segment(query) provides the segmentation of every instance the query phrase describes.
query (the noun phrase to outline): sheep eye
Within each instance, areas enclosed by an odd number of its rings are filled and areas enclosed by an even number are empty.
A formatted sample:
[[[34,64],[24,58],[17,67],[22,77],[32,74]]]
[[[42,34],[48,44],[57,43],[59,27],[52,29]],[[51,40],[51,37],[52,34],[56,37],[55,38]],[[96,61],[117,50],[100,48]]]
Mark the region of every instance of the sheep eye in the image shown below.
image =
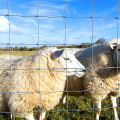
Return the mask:
[[[64,60],[69,60],[71,64],[73,62],[68,58],[64,58]]]
[[[64,60],[71,60],[68,58],[64,58]]]

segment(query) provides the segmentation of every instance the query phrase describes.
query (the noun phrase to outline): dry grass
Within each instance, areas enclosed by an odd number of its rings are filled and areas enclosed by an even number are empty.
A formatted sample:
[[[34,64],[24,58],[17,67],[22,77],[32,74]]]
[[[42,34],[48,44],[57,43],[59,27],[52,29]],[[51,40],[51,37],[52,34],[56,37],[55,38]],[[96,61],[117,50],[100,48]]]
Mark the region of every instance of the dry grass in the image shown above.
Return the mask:
[[[31,54],[33,54],[37,52],[38,51],[11,51],[11,55],[24,56]],[[0,55],[5,54],[10,54],[10,51],[0,51]]]

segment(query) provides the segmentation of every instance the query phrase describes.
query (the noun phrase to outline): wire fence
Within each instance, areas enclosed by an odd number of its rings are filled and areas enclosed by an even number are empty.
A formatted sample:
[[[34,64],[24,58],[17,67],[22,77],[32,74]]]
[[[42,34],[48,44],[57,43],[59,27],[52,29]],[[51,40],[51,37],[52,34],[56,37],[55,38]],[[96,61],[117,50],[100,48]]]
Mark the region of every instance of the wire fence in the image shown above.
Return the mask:
[[[11,113],[13,115],[13,119],[15,120],[16,119],[14,114],[17,113],[17,112],[13,110],[13,106],[14,101],[13,94],[21,93],[22,94],[26,93],[47,93],[66,92],[67,94],[67,108],[63,110],[56,110],[46,111],[49,112],[53,112],[53,113],[58,111],[65,112],[66,110],[67,114],[67,119],[69,120],[69,112],[78,112],[89,110],[93,110],[93,120],[94,120],[95,112],[96,109],[99,109],[94,107],[96,106],[93,104],[92,108],[80,109],[81,110],[77,109],[69,109],[68,98],[69,93],[72,92],[77,92],[81,93],[83,92],[92,91],[93,93],[93,98],[92,100],[94,104],[94,97],[95,91],[103,90],[103,91],[107,90],[106,91],[118,90],[118,99],[119,97],[119,70],[118,70],[120,67],[118,65],[118,61],[117,63],[117,67],[94,67],[93,63],[94,55],[93,46],[92,49],[92,67],[86,68],[86,70],[88,69],[92,69],[92,75],[93,85],[92,83],[93,88],[92,90],[88,90],[74,91],[68,91],[68,79],[67,82],[67,86],[65,91],[54,91],[56,92],[48,91],[41,91],[40,85],[41,83],[40,76],[41,78],[40,70],[49,70],[46,68],[41,68],[40,59],[40,50],[39,53],[39,68],[37,69],[16,69],[16,71],[18,70],[22,71],[23,70],[27,71],[32,70],[39,70],[39,91],[21,92],[17,92],[13,91],[12,71],[13,69],[11,68],[12,62],[12,57],[11,59],[12,54],[11,47],[13,45],[34,45],[38,46],[39,49],[41,45],[46,45],[51,46],[51,44],[41,44],[40,37],[40,30],[39,32],[40,24],[39,19],[42,18],[63,18],[65,21],[64,25],[65,27],[64,35],[65,33],[64,43],[62,44],[52,44],[52,46],[62,45],[66,48],[67,45],[75,45],[73,44],[67,44],[66,33],[67,35],[67,20],[65,19],[91,19],[92,25],[92,35],[91,44],[93,44],[94,30],[93,26],[94,24],[94,19],[116,19],[117,21],[117,44],[118,42],[118,35],[119,27],[118,29],[119,19],[119,0],[118,1],[118,9],[117,16],[115,17],[94,17],[93,9],[94,1],[95,0],[91,0],[92,2],[92,16],[86,17],[68,17],[67,14],[67,0],[66,0],[65,15],[63,16],[39,16],[39,0],[38,0],[37,15],[33,16],[25,15],[27,16],[19,15],[14,15],[9,13],[9,0],[7,0],[8,13],[5,15],[0,15],[0,16],[4,16],[8,17],[9,23],[9,43],[0,43],[0,45],[8,45],[10,49],[10,68],[8,69],[1,69],[0,67],[0,70],[11,71],[11,91],[7,92],[0,92],[1,93],[11,93],[12,97],[12,108],[10,112],[0,112],[1,113]],[[11,43],[11,27],[10,16],[16,17],[33,17],[37,19],[38,25],[38,39],[37,43],[33,44],[28,44],[30,43],[24,44],[17,44]],[[95,68],[100,69],[109,69],[113,68],[117,69],[118,87],[113,89],[114,88],[108,89],[94,89],[94,77],[93,72]],[[67,61],[66,64],[66,68],[62,68],[56,69],[53,70],[58,70],[62,69],[66,70],[66,77],[67,75]],[[41,94],[40,95],[40,107],[39,112],[41,112],[42,111],[41,106]],[[119,109],[120,108],[119,105],[119,98],[118,101],[118,107],[115,108]],[[115,107],[112,107],[108,108],[100,108],[103,109],[108,109],[113,108]],[[35,111],[27,111],[26,113],[33,112],[37,112]],[[24,111],[19,111],[19,113],[20,113],[26,112]],[[117,60],[119,59],[117,54]],[[42,120],[42,115],[41,118]],[[67,57],[67,54],[66,55]]]

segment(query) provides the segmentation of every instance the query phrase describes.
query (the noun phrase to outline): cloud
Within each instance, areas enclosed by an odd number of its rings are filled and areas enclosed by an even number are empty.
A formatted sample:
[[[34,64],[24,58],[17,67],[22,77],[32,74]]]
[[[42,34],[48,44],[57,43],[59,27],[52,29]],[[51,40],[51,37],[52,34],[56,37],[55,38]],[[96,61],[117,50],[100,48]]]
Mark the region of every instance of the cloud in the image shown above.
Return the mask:
[[[67,35],[67,43],[70,44],[68,43],[73,44],[80,44],[84,42],[91,42],[91,34],[92,36],[91,31],[85,31],[83,28],[83,31],[77,30],[72,32],[68,32]]]
[[[8,14],[8,9],[0,9],[0,14],[4,14],[2,15]]]
[[[8,32],[9,27],[9,23],[8,19],[4,18],[6,17],[0,16],[0,32],[4,33]]]
[[[0,15],[4,15],[8,14],[8,9],[0,9]],[[9,14],[12,15],[21,15],[21,13],[15,11],[14,13],[12,10],[9,10]]]
[[[11,41],[14,43],[20,43],[24,44],[26,43],[30,43],[32,44],[37,43],[38,39],[38,19],[35,17],[10,17],[10,29],[13,34],[11,34]],[[39,34],[40,44],[60,44],[65,43],[65,19],[64,19],[60,17],[57,18],[39,17]],[[66,35],[67,44],[80,44],[84,42],[91,42],[92,38],[92,20],[90,19],[76,19],[72,18],[74,19],[66,19],[67,21],[67,31]],[[94,42],[101,37],[108,38],[106,39],[112,38],[117,35],[116,30],[117,30],[116,25],[116,20],[111,19],[107,20],[103,19],[104,20],[98,19],[94,19],[93,28],[93,34]],[[65,14],[66,0],[57,1],[55,0],[41,0],[39,6],[39,16],[64,16]],[[20,2],[18,8],[20,7],[21,8],[17,10],[16,11],[12,5],[11,7],[10,14],[32,15],[37,15],[38,3],[38,1],[29,0],[31,1],[27,2]],[[77,4],[79,0],[67,0],[68,4],[67,5],[67,16],[89,16],[89,12],[91,14],[89,6],[83,13],[83,7],[79,8]],[[9,32],[9,20],[5,17],[0,17],[0,29],[1,37],[0,39],[6,40],[6,35],[7,34],[4,34]],[[94,15],[102,16],[106,16],[107,17],[116,13],[116,7],[112,8],[105,9],[99,8],[100,9],[95,8]],[[0,9],[0,14],[7,14],[9,10],[5,9]],[[69,2],[69,1],[73,1],[74,2]],[[83,5],[85,4],[86,5],[84,2]],[[76,3],[74,4],[71,3]],[[17,12],[15,13],[12,12]],[[21,34],[18,33],[23,33]]]
[[[52,2],[40,1],[39,6],[39,13],[38,11],[40,17],[41,16],[59,16],[63,15],[61,16],[65,15],[65,11],[66,3],[64,2],[63,4],[63,2],[58,4],[54,1]],[[27,6],[28,5],[21,5],[22,8],[27,8],[28,9],[27,14],[32,15],[37,15],[37,11],[38,7],[36,2],[36,5],[34,1],[34,4],[33,2],[31,3],[26,3],[31,5]]]
[[[0,16],[0,32],[3,33],[8,33],[9,31],[9,20],[2,16]],[[10,24],[10,28],[11,32],[16,33],[24,33],[25,31],[23,28],[15,26],[14,23],[13,25],[11,21]]]
[[[66,6],[66,4],[57,5],[53,4],[40,4],[40,7],[42,7],[54,9],[58,9],[63,10]]]
[[[49,29],[47,30],[51,29],[49,30],[54,29],[54,25],[50,24],[51,25],[44,24],[40,24],[39,27],[43,29]]]
[[[11,24],[11,31],[18,34],[21,33],[25,33],[25,30],[23,28],[15,26],[16,25]]]

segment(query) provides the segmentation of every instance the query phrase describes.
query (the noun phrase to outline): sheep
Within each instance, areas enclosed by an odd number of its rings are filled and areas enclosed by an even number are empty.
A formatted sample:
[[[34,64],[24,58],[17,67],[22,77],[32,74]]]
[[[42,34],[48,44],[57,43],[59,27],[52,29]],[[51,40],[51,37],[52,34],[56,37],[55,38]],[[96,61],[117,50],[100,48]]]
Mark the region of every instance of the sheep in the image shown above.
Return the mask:
[[[10,70],[10,64],[11,64],[18,60],[22,58],[22,56],[13,56],[12,54],[10,59],[10,55],[6,54],[2,54],[1,56],[0,54],[0,76],[4,70]],[[1,93],[0,96],[1,97],[2,97]],[[12,115],[11,113],[11,117],[12,119]],[[1,90],[0,89],[0,91],[1,91]],[[10,117],[10,116],[9,115],[9,117]]]
[[[118,79],[120,75],[120,71],[118,68],[118,75],[117,72],[117,62],[118,62],[118,66],[120,66],[120,51],[119,53],[120,48],[120,44],[119,44],[116,48],[114,43],[117,43],[117,39],[113,39],[106,43],[101,45],[97,45],[92,47],[87,48],[75,53],[76,58],[83,64],[86,69],[86,72],[84,76],[80,78],[76,77],[77,76],[68,77],[68,91],[82,91],[80,92],[69,92],[69,95],[73,96],[77,96],[84,95],[87,97],[92,98],[94,98],[94,105],[96,112],[96,120],[99,120],[99,118],[101,110],[101,101],[107,97],[108,96],[110,97],[112,108],[113,106],[114,118],[116,120],[118,120],[118,117],[116,109],[117,105],[116,100],[116,96],[118,96]],[[64,96],[63,103],[65,103],[65,97]],[[118,61],[117,59],[117,51],[118,53]],[[120,39],[118,39],[118,44],[120,41]],[[92,55],[92,50],[93,52],[93,56]],[[92,60],[92,56],[93,58],[93,62]]]
[[[71,48],[73,49],[69,48],[65,48],[68,50],[66,51],[70,51],[73,55],[74,54],[79,51],[83,49],[81,48]]]
[[[0,88],[2,93],[0,97],[0,111],[3,112],[7,112],[9,111],[14,112],[15,116],[25,117],[28,120],[34,120],[33,113],[33,108],[40,107],[41,111],[40,109],[41,114],[39,118],[39,120],[40,120],[44,119],[45,115],[45,111],[48,111],[54,108],[59,102],[64,90],[66,78],[66,76],[77,75],[75,76],[80,77],[84,75],[85,69],[83,65],[76,59],[74,55],[69,52],[65,50],[62,50],[58,51],[56,47],[52,47],[48,48],[45,48],[37,53],[36,54],[23,57],[17,61],[14,62],[10,67],[13,69],[10,71],[3,71],[1,75],[0,76]]]
[[[10,64],[14,63],[14,61],[18,60],[23,57],[22,56],[13,56],[13,54],[10,59],[10,55],[7,55],[7,54],[2,54],[2,55],[0,55],[0,68],[1,70],[0,70],[0,75],[3,72],[4,69],[9,69]],[[10,61],[12,62],[10,63]],[[11,60],[10,60],[11,59]]]

